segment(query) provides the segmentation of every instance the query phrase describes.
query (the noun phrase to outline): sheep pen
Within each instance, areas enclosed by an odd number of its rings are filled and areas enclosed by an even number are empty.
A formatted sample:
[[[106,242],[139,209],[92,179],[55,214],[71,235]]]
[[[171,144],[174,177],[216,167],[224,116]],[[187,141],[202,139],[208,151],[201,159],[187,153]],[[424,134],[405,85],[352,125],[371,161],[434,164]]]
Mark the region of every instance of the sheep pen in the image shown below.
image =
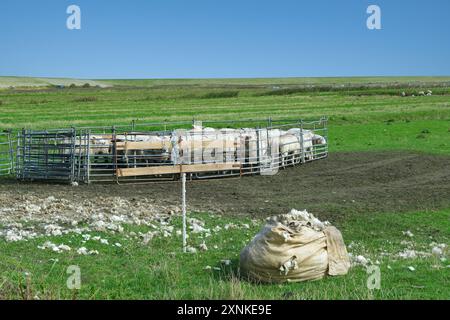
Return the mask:
[[[323,117],[317,120],[279,121],[268,119],[264,126],[249,127],[256,121],[210,122],[192,122],[137,124],[134,120],[130,126],[114,126],[110,127],[37,130],[24,129],[18,132],[15,142],[13,133],[8,136],[9,149],[5,153],[10,169],[4,174],[15,174],[19,180],[34,181],[52,180],[73,183],[114,182],[118,183],[178,180],[182,173],[186,173],[189,180],[229,177],[238,177],[246,175],[275,175],[279,169],[328,157],[328,140],[327,118]]]

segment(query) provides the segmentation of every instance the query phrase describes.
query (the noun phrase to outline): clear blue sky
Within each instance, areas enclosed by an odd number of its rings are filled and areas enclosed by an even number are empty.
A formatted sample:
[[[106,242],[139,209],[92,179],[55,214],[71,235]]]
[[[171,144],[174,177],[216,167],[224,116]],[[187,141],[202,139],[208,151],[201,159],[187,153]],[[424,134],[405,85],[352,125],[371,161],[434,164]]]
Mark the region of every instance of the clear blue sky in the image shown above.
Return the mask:
[[[372,0],[291,0],[113,0],[36,0],[32,1],[12,0],[0,0],[0,75],[68,77],[83,78],[179,78],[224,77],[361,76],[386,75],[450,75],[450,0]],[[378,4],[382,11],[382,30],[373,31],[366,29],[366,9],[369,4]],[[68,30],[66,26],[66,8],[71,4],[80,5],[82,13],[82,30]]]

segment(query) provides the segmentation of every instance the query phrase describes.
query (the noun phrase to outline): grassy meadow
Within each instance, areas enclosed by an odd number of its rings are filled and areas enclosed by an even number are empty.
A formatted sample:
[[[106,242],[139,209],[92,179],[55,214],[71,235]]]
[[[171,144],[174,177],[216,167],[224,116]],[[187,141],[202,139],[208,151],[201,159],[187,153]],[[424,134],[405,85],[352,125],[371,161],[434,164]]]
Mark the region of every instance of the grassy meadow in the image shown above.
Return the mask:
[[[403,260],[395,257],[404,248],[402,231],[411,230],[414,234],[415,247],[429,252],[431,241],[450,244],[450,207],[433,212],[425,211],[405,213],[381,212],[371,215],[345,213],[336,225],[341,231],[347,244],[354,243],[350,251],[379,261],[382,279],[381,290],[368,290],[366,284],[368,276],[364,267],[354,267],[347,276],[302,283],[277,285],[254,284],[239,277],[237,265],[240,250],[262,227],[264,221],[202,212],[188,213],[206,222],[207,228],[230,223],[250,225],[249,229],[238,228],[225,230],[206,239],[209,251],[183,255],[180,249],[181,237],[157,238],[145,246],[116,234],[96,233],[112,242],[120,242],[122,247],[105,247],[93,242],[92,247],[101,253],[96,256],[81,256],[71,252],[57,254],[36,248],[47,240],[81,246],[79,234],[9,243],[0,238],[0,299],[180,299],[450,299],[450,270],[447,262],[431,257]],[[450,156],[450,77],[411,77],[381,78],[316,78],[252,79],[95,80],[83,88],[84,80],[64,80],[64,88],[55,87],[58,82],[44,82],[37,86],[24,83],[44,80],[0,78],[0,130],[27,128],[55,128],[128,124],[132,121],[147,122],[186,120],[229,120],[271,118],[278,119],[312,119],[326,115],[329,119],[329,136],[330,152],[396,150],[408,150]],[[82,288],[74,291],[66,288],[66,268],[70,265],[79,265],[82,271]],[[204,240],[193,234],[189,239],[190,244],[197,245]],[[419,91],[433,90],[432,96],[420,96]],[[181,219],[177,216],[172,223],[180,229]],[[231,266],[221,264],[222,259],[231,259]],[[145,232],[144,227],[124,226]],[[408,270],[413,265],[416,271]]]

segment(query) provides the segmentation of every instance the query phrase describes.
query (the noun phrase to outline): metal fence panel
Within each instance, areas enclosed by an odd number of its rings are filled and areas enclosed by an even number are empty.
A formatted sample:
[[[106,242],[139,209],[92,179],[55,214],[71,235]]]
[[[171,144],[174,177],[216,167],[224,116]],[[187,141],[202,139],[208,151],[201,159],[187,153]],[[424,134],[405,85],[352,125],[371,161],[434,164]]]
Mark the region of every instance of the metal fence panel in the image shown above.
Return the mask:
[[[272,120],[263,121],[259,120],[208,122],[197,125],[195,121],[191,122],[137,123],[133,121],[131,125],[121,126],[64,129],[40,131],[23,130],[19,133],[16,160],[17,178],[27,180],[61,180],[65,181],[133,183],[166,180],[177,180],[182,172],[188,173],[188,179],[205,179],[260,174],[268,174],[282,168],[297,165],[327,157],[328,153],[328,141],[327,118],[312,121]]]
[[[76,146],[77,135],[74,129],[66,130],[48,130],[44,131],[22,130],[18,136],[17,161],[17,177],[23,180],[52,180],[73,181],[75,177],[75,156],[77,151]]]
[[[5,176],[10,175],[14,173],[14,162],[15,146],[15,142],[12,131],[5,131],[0,133],[0,176]]]

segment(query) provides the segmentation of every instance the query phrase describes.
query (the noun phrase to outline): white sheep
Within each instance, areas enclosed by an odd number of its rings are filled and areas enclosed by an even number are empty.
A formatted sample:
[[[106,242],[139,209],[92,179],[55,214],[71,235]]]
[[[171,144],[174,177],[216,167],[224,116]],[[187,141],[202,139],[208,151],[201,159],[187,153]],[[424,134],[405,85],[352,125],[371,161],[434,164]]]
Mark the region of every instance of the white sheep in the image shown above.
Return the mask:
[[[289,161],[293,166],[300,158],[300,154],[301,148],[299,140],[297,136],[292,134],[288,134],[282,135],[279,142],[280,149],[281,165],[284,166],[288,165]]]
[[[312,160],[313,160],[313,143],[314,133],[310,130],[303,129],[297,128],[293,128],[289,130],[288,129],[288,134],[292,134],[298,137],[298,139],[303,146],[304,150],[304,155],[305,161]]]

